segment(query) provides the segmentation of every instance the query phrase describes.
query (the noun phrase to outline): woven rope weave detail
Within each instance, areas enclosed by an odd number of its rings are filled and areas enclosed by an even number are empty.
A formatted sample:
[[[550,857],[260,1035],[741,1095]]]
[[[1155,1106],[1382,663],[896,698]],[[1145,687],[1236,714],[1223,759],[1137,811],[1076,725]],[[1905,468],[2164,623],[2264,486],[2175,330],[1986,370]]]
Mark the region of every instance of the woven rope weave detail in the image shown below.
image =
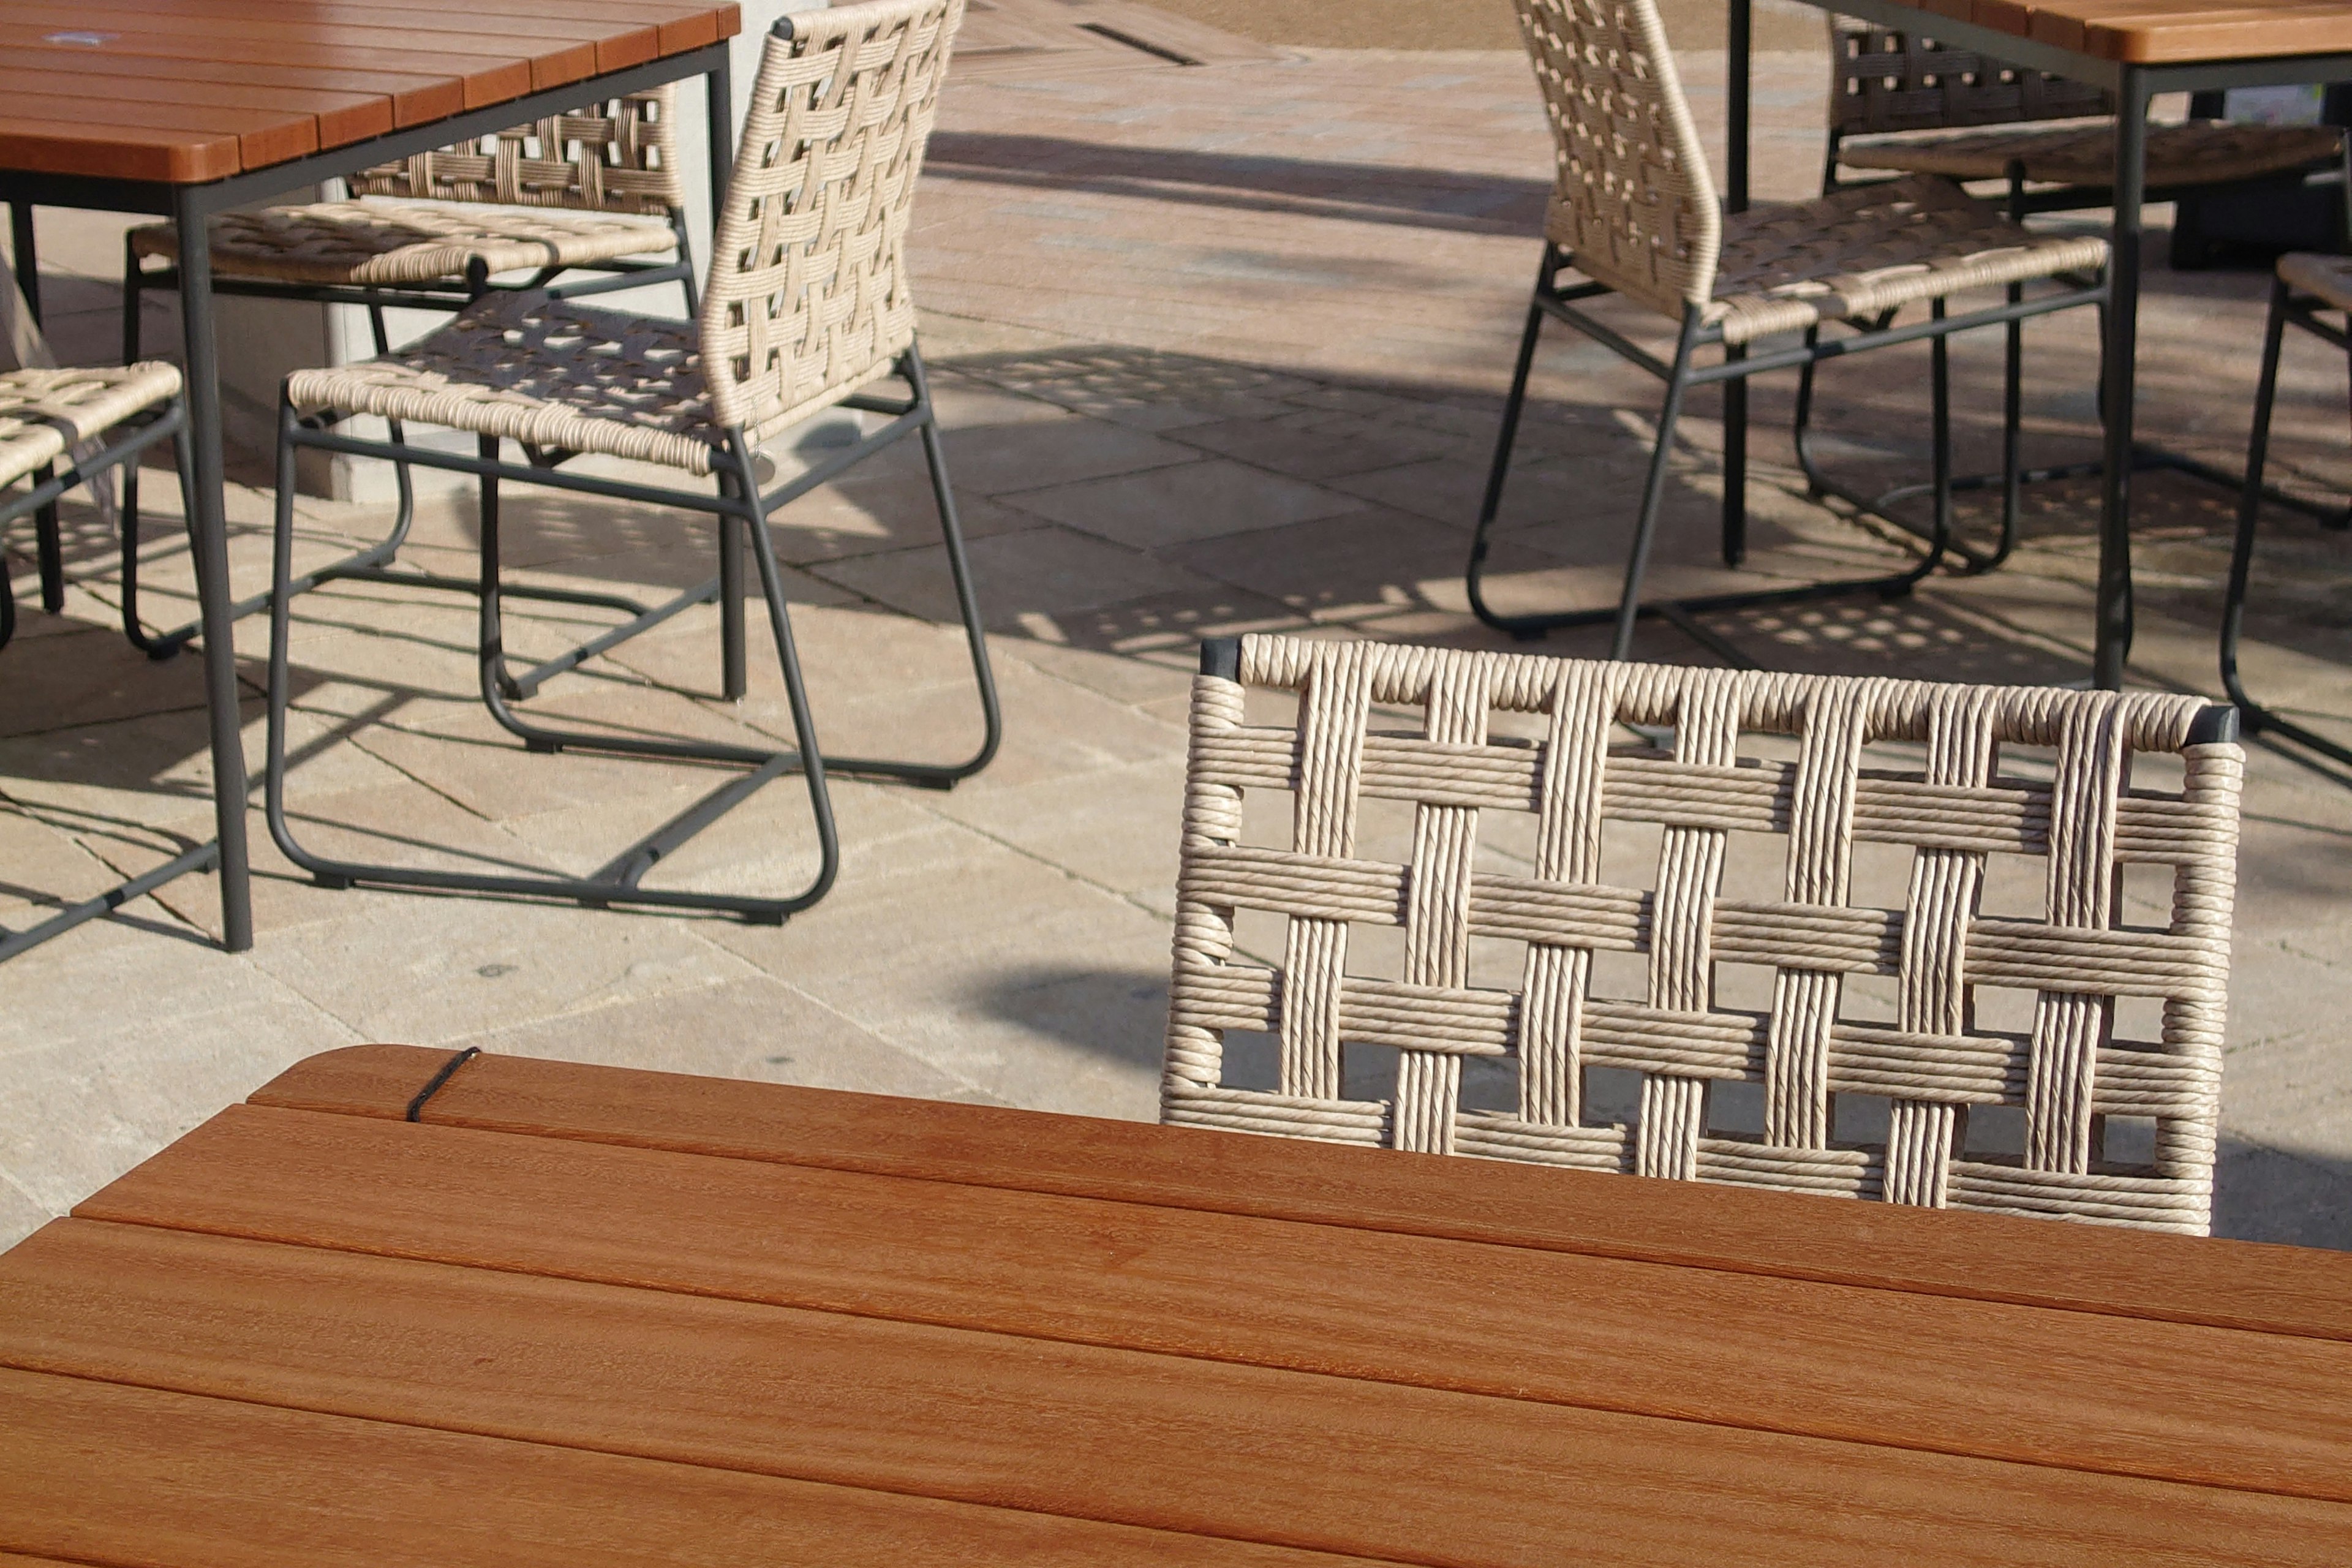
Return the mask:
[[[501,437],[539,446],[638,459],[698,474],[708,473],[725,436],[712,422],[692,327],[689,323],[588,307],[535,293],[491,293],[424,339],[387,356],[342,367],[296,372],[287,379],[287,396],[300,410],[326,407]]]
[[[1838,161],[1844,166],[1942,175],[1959,180],[2006,179],[2013,163],[2029,183],[2105,188],[2114,180],[2115,141],[2112,124],[2084,128],[2016,130],[1842,143]],[[2150,189],[2242,182],[2326,166],[2341,154],[2341,132],[2329,128],[2255,126],[2201,121],[2148,127],[2144,176]]]
[[[666,217],[686,206],[683,175],[676,147],[676,86],[672,83],[485,136],[476,142],[422,153],[404,161],[370,167],[349,179],[352,195],[519,206],[547,207]]]
[[[1962,128],[2115,114],[2115,100],[2102,89],[1902,32],[1831,21],[1830,127],[1837,132],[1861,134]]]
[[[104,432],[127,418],[167,402],[181,392],[181,377],[175,367],[160,362],[146,362],[121,367],[25,368],[0,373],[0,485],[8,484],[63,458],[72,447]]]
[[[638,218],[520,212],[408,202],[352,201],[222,214],[212,221],[212,261],[221,276],[323,286],[384,287],[462,279],[478,259],[488,274],[671,253],[677,237],[667,224]],[[129,242],[139,256],[172,259],[177,256],[176,228],[167,223],[132,230]]]
[[[755,85],[732,180],[718,224],[700,325],[715,416],[761,439],[886,374],[914,339],[915,319],[904,250],[912,201],[963,0],[878,0],[872,4],[795,14],[791,41],[771,39]]]
[[[1679,82],[1673,53],[1652,0],[1515,0],[1522,37],[1542,93],[1555,144],[1556,181],[1547,219],[1547,235],[1576,255],[1580,268],[1630,298],[1678,318],[1685,304],[1701,304],[1711,298],[1722,226],[1717,194]]]
[[[1245,638],[1238,683],[1207,676],[1196,682],[1162,1116],[1175,1122],[1843,1195],[2202,1230],[2209,1215],[2240,762],[2236,747],[2188,743],[2199,700],[1610,665],[1449,650]],[[1975,908],[1987,850],[1951,826],[1974,800],[2006,825],[1980,840],[2046,858],[2049,919],[1983,916]],[[1852,907],[1852,849],[1866,831],[1913,850],[1906,909]],[[2161,933],[2114,926],[2116,867],[2136,859],[2173,868],[2174,915]],[[1741,830],[1786,835],[1780,900],[1725,896],[1725,838]],[[1626,819],[1664,825],[1654,889],[1601,883],[1601,827]],[[1630,1125],[1584,1126],[1581,1074],[1598,1067],[1642,1075]],[[1224,1082],[1223,1036],[1233,1029],[1279,1038],[1278,1085],[1264,1091]],[[2025,1110],[2027,1151],[2014,1163],[1969,1150],[1967,1110],[1991,1104]],[[1508,1060],[1519,1075],[1514,1112],[1463,1108],[1464,1057]],[[1523,873],[1490,869],[1481,828],[1496,810],[1533,817],[1534,863]],[[1970,999],[1982,984],[2041,991],[2030,1033],[1979,1030]],[[1392,1098],[1347,1100],[1340,1068],[1350,1044],[1402,1053]],[[1767,1118],[1760,1136],[1711,1131],[1711,1089],[1730,1080],[1763,1086]],[[1833,1144],[1837,1095],[1885,1096],[1893,1106],[1882,1144]],[[1770,1008],[1759,1014],[1717,1005],[1714,966],[1727,962],[1773,968]],[[1247,795],[1294,791],[1290,849],[1242,842]],[[1354,926],[1402,929],[1402,979],[1348,973]],[[2099,1157],[2100,1118],[2143,1117],[2156,1124],[2155,1160],[2134,1167]],[[1281,963],[1269,968],[1239,953],[1233,923],[1243,910],[1286,917]],[[1643,953],[1647,994],[1637,1002],[1592,994],[1595,953]],[[1842,1016],[1851,976],[1890,976],[1899,1001],[1893,1024]],[[1528,943],[1514,990],[1471,974],[1472,943],[1483,936]],[[1409,843],[1365,841],[1359,800],[1412,802]],[[2161,997],[2158,1038],[2108,1039],[2119,996]],[[2131,753],[2180,752],[2181,789],[2126,791]],[[1248,686],[1297,693],[1296,727],[1245,723]],[[1674,754],[1604,744],[1619,721],[1672,728]],[[2007,776],[2001,755],[2016,746],[2055,751],[2049,784]],[[1745,734],[1793,736],[1796,761],[1762,766],[1739,755]],[[1895,741],[1924,746],[1914,776],[1895,776],[1864,749]],[[1492,714],[1540,715],[1540,742],[1486,738]],[[1376,710],[1420,708],[1418,734],[1366,733]],[[1725,811],[1709,785],[1745,774],[1748,804]],[[1463,788],[1457,763],[1494,752],[1492,779]],[[1903,829],[1908,799],[1928,806],[1916,832]]]

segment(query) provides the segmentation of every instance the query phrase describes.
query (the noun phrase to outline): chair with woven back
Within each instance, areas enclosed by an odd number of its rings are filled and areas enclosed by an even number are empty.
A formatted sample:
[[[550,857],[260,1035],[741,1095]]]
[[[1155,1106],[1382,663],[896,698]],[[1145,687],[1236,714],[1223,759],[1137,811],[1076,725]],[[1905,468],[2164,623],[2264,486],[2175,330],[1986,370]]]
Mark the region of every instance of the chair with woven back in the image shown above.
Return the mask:
[[[1916,35],[1835,16],[1829,18],[1831,76],[1822,188],[1825,194],[1879,180],[1927,174],[1997,187],[2009,216],[2021,223],[2029,215],[2101,208],[2110,205],[2116,144],[2116,100],[2111,92]],[[2153,204],[2230,187],[2287,188],[2321,171],[2347,169],[2347,139],[2334,127],[2256,125],[2193,119],[2148,127],[2146,144],[2147,201]],[[1957,482],[1964,489],[2002,485],[2000,521],[1990,546],[1948,539],[1948,548],[1966,571],[1983,572],[2003,563],[2016,544],[2021,476],[2018,447],[2022,416],[2021,325],[2007,325],[2001,475],[1971,476]],[[1828,472],[1814,447],[1812,369],[1809,365],[1800,385],[1794,426],[1797,456],[1811,489],[1906,528],[1917,528],[1891,506],[1927,488],[1915,482],[1875,495],[1862,493]],[[2096,471],[2094,464],[2046,470],[2051,478]],[[2176,226],[2176,266],[2185,263]]]
[[[1914,1205],[2103,1221],[2202,1233],[2210,1220],[2242,763],[2231,710],[2176,694],[1998,688],[1639,665],[1352,642],[1255,637],[1205,644],[1193,694],[1161,1118],[1171,1123]],[[1994,857],[2038,860],[2039,913],[1985,913]],[[1599,1114],[1591,1073],[1639,1075],[1627,1121]],[[1377,1051],[1393,1054],[1394,1083],[1351,1098],[1343,1066]],[[2168,908],[2126,904],[2123,872],[2143,866],[2169,879]],[[1985,1152],[1971,1113],[2023,1123],[2017,1150]],[[1466,1058],[1509,1068],[1506,1088],[1465,1095]],[[1744,1132],[1723,1128],[1731,1085],[1762,1106]],[[1988,987],[2020,1005],[2007,1027],[1977,1018]],[[1749,888],[1727,880],[1727,858],[1768,847]],[[1723,965],[1744,969],[1751,1005],[1719,1000]],[[1610,742],[1624,726],[1672,731],[1667,747]],[[1264,1040],[1270,1065],[1241,1056],[1247,1037]],[[1874,1100],[1885,1121],[1853,1135]]]
[[[1654,0],[1515,0],[1522,33],[1554,134],[1556,171],[1542,255],[1466,569],[1469,603],[1486,623],[1524,637],[1565,626],[1614,623],[1613,658],[1628,654],[1639,616],[1659,615],[1733,663],[1745,656],[1696,618],[1700,614],[1862,591],[1899,595],[1936,566],[1950,521],[1948,384],[1942,371],[1950,333],[2097,302],[2106,248],[2100,239],[2031,233],[1943,177],[1923,175],[1733,214],[1723,212]],[[1727,410],[1720,547],[1727,564],[1738,565],[1747,551],[1745,378],[1924,339],[1936,366],[1929,425],[1936,452],[1937,537],[1905,568],[1864,577],[1646,605],[1641,593],[1685,394],[1694,386],[1723,385]],[[1493,540],[1540,333],[1548,318],[1570,326],[1664,383],[1664,395],[1616,607],[1514,614],[1496,609],[1486,588]],[[1670,358],[1644,348],[1586,304],[1611,293],[1678,329]],[[2011,299],[1952,315],[1947,306],[1956,294],[2006,289]],[[1897,312],[1921,306],[1927,318],[1893,326]]]
[[[268,700],[268,818],[277,843],[297,865],[331,886],[353,882],[718,910],[773,923],[821,899],[835,879],[839,854],[825,777],[844,773],[947,787],[987,764],[1002,732],[997,700],[922,359],[904,252],[916,184],[962,0],[873,0],[779,19],[766,43],[695,322],[589,308],[545,292],[488,292],[416,344],[361,363],[290,374],[281,409]],[[449,468],[480,479],[480,577],[460,584],[479,596],[478,689],[488,711],[531,752],[573,750],[731,764],[743,773],[591,876],[485,874],[330,859],[294,838],[288,806],[294,462],[304,447]],[[982,741],[966,760],[940,763],[825,756],[816,740],[768,518],[787,503],[910,435],[922,440],[981,709]],[[530,669],[517,669],[504,648],[499,498],[511,482],[689,510],[717,519],[717,564],[712,579]],[[515,709],[544,684],[694,605],[718,599],[724,689],[732,698],[745,689],[741,545],[748,535],[776,649],[796,743],[786,749],[550,727]],[[799,891],[772,896],[643,885],[653,866],[766,783],[795,771],[803,776],[815,828],[818,869]],[[879,428],[763,489],[761,444],[835,406],[881,416]],[[473,433],[477,457],[342,436],[336,425],[358,414]],[[672,469],[677,486],[569,468],[583,454]],[[897,377],[903,397],[876,384]]]
[[[390,351],[385,310],[397,308],[454,312],[491,289],[537,290],[571,298],[677,282],[690,317],[698,305],[682,165],[677,144],[676,86],[667,84],[362,171],[347,179],[348,199],[224,213],[212,221],[211,266],[215,294],[364,307],[378,355]],[[142,300],[150,290],[177,289],[177,233],[169,223],[134,226],[126,236],[122,330],[124,363],[139,357]],[[394,561],[414,520],[414,497],[407,464],[394,464],[399,508],[382,542],[299,579],[298,589],[379,571]],[[136,604],[135,537],[126,536],[126,631],[152,657],[166,658],[194,633],[193,625],[152,636],[141,629]],[[257,595],[233,606],[240,617],[266,605]]]

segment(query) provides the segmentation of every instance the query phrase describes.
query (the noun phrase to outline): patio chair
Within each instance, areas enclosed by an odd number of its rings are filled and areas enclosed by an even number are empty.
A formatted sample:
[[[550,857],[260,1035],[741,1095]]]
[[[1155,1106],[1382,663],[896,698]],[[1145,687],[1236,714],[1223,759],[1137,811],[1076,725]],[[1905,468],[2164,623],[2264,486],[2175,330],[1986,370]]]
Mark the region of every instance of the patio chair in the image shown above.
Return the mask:
[[[1852,187],[1852,172],[1869,180],[1925,174],[2002,185],[2005,209],[2019,223],[2031,214],[2101,208],[2110,205],[2116,100],[2106,91],[1914,35],[1833,17],[1830,22],[1832,69],[1823,193]],[[2240,125],[2208,119],[2149,127],[2147,143],[2147,202],[2160,203],[2228,187],[2294,185],[2319,170],[2346,167],[2346,138],[2336,127]],[[2024,471],[2021,465],[2022,328],[2013,320],[2006,328],[2001,473],[1955,479],[1956,492],[2002,486],[2001,523],[1989,550],[1952,538],[1947,547],[1966,573],[1990,571],[2015,548],[2021,482],[2095,473],[2096,462]],[[1812,441],[1813,366],[1801,374],[1793,429],[1798,460],[1815,496],[1832,496],[1896,526],[1921,532],[1917,524],[1889,509],[1930,487],[1914,482],[1870,496],[1830,475]],[[2236,478],[2167,455],[2167,462],[2233,484]]]
[[[268,819],[279,847],[317,879],[720,910],[771,923],[816,901],[832,884],[839,858],[825,775],[843,772],[947,787],[987,764],[1002,732],[996,697],[917,334],[903,251],[912,199],[962,0],[880,0],[780,18],[767,41],[696,323],[594,310],[541,292],[488,294],[412,347],[358,364],[290,374],[281,410],[268,701]],[[300,847],[289,827],[287,760],[294,458],[304,447],[441,467],[480,478],[480,567],[478,662],[481,698],[497,721],[534,752],[576,750],[736,764],[747,772],[589,877],[485,875],[331,860]],[[814,734],[767,518],[782,506],[911,434],[922,439],[982,710],[985,738],[967,761],[943,763],[824,756]],[[499,492],[508,481],[698,511],[719,520],[717,576],[529,670],[512,668],[502,645]],[[741,690],[744,634],[739,567],[742,534],[750,534],[797,742],[788,750],[555,729],[515,710],[546,681],[717,595],[728,690]],[[795,770],[804,776],[821,860],[807,887],[785,897],[755,897],[641,886],[651,866],[768,782]],[[837,405],[887,416],[882,426],[763,494],[757,449],[776,434]],[[474,433],[477,458],[340,436],[334,424],[359,413]],[[663,467],[702,485],[667,486],[568,469],[584,453]],[[902,399],[872,389],[895,374],[909,389]],[[526,460],[502,456],[510,440]]]
[[[2250,734],[2277,735],[2341,763],[2352,765],[2352,751],[2266,708],[2247,693],[2239,669],[2238,652],[2260,510],[2266,494],[2263,479],[2284,329],[2291,322],[2343,352],[2352,353],[2352,258],[2293,253],[2278,262],[2271,298],[2263,356],[2221,631],[2220,661],[2222,680]],[[2343,317],[2343,325],[2330,325],[2320,318],[2330,311]]]
[[[191,469],[179,372],[168,363],[149,362],[120,367],[26,368],[0,373],[0,526],[30,512],[37,516],[37,544],[44,606],[53,614],[63,608],[62,548],[53,504],[60,496],[114,468],[121,475],[124,529],[135,529],[139,458],[147,447],[167,438],[173,440],[183,483]],[[16,630],[16,607],[4,553],[0,552],[0,647],[5,647]],[[11,493],[18,479],[32,479],[26,489]],[[126,572],[135,571],[135,563],[126,557]],[[131,616],[126,586],[124,618]]]
[[[1205,645],[1194,688],[1161,1115],[1170,1123],[1913,1205],[2096,1220],[2198,1233],[2209,1225],[2242,756],[2231,709],[2174,694],[1993,688],[1602,662],[1254,636]],[[2035,857],[2045,893],[2038,915],[1983,913],[1989,857]],[[1374,1100],[1343,1096],[1343,1057],[1370,1047],[1396,1052],[1394,1092]],[[1464,1060],[1507,1062],[1517,1079],[1506,1110],[1465,1105]],[[1726,897],[1726,857],[1760,848],[1777,871],[1779,897]],[[1632,1122],[1602,1123],[1591,1110],[1589,1073],[1639,1074]],[[1276,1065],[1251,1088],[1227,1081],[1228,1034],[1272,1035]],[[1716,1000],[1726,965],[1769,971],[1769,1009],[1739,1011]],[[1602,861],[1633,825],[1658,825],[1650,882]],[[1986,987],[2032,994],[2030,1028],[2001,1031],[1975,1018]],[[1988,1121],[2021,1118],[2021,1156],[2000,1158],[1971,1145],[1970,1110]],[[1726,1132],[1721,1085],[1759,1086],[1761,1131]],[[2126,906],[2124,873],[2146,866],[2168,883],[2169,911]],[[1351,932],[1401,928],[1402,965],[1351,955]],[[1841,1132],[1854,1099],[1885,1106],[1885,1131],[1864,1141]],[[1244,708],[1252,690],[1296,696],[1292,719],[1254,724]],[[1409,863],[1367,849],[1360,818],[1401,839],[1411,809]],[[1670,729],[1670,749],[1607,743],[1621,724]],[[1288,820],[1244,832],[1248,799],[1269,792]],[[1236,932],[1244,911],[1282,917],[1281,934]],[[2134,1118],[2153,1145],[2105,1154]]]
[[[1948,382],[1941,372],[1949,333],[2095,302],[2106,252],[2102,239],[2032,234],[1939,176],[1919,176],[1737,214],[1723,214],[1654,0],[1516,0],[1521,28],[1554,132],[1558,169],[1541,260],[1466,571],[1470,604],[1486,623],[1524,637],[1559,627],[1615,622],[1612,658],[1629,655],[1637,616],[1657,614],[1734,664],[1746,656],[1693,618],[1702,613],[1858,592],[1902,595],[1935,566],[1950,531]],[[1725,385],[1727,444],[1722,517],[1724,559],[1736,565],[1746,554],[1744,379],[1758,374],[1927,339],[1936,365],[1931,414],[1936,483],[1935,534],[1914,566],[1891,574],[1644,605],[1640,595],[1684,395],[1694,386]],[[1665,383],[1665,393],[1617,608],[1507,616],[1489,605],[1482,584],[1536,349],[1547,317],[1564,322]],[[1679,326],[1671,360],[1659,358],[1579,305],[1611,292]],[[2052,290],[1951,316],[1946,304],[1955,293],[2048,282]],[[1925,305],[1927,319],[1893,326],[1896,311]],[[1832,324],[1850,330],[1823,341],[1817,330]]]
[[[347,180],[350,199],[225,213],[212,221],[211,262],[215,294],[364,307],[378,355],[391,352],[384,312],[393,307],[454,312],[491,289],[541,289],[568,299],[677,281],[690,317],[698,305],[676,125],[676,86],[667,85],[363,171]],[[177,234],[172,224],[134,226],[126,236],[122,330],[125,363],[139,357],[142,299],[149,289],[177,289]],[[378,575],[394,562],[414,520],[414,495],[407,464],[395,463],[398,510],[383,542],[300,578],[297,592],[331,580]],[[158,658],[168,658],[196,631],[194,624],[151,637],[139,625],[131,556],[138,547],[135,532],[125,531],[126,629],[134,644]],[[268,601],[256,595],[232,607],[238,617],[260,610]],[[604,596],[593,602],[634,611],[628,601]],[[528,277],[501,284],[493,279],[520,271]]]

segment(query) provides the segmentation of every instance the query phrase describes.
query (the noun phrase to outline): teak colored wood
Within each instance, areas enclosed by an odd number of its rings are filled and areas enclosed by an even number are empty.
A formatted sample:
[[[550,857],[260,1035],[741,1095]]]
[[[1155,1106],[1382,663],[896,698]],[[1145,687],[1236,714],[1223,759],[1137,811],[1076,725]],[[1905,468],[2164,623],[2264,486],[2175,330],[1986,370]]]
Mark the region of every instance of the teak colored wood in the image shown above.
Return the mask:
[[[2352,1257],[1769,1194],[982,1108],[491,1057],[467,1058],[419,1106],[448,1052],[372,1046],[311,1058],[0,1257],[0,1568],[26,1562],[288,1564],[1045,1563],[1527,1565],[1582,1559],[1665,1564],[2111,1563],[2340,1564],[2352,1559]]]
[[[2328,0],[2290,0],[2234,4],[2225,0],[1920,0],[1923,10],[2103,58],[2134,64],[2198,63],[2352,51],[2352,7]]]
[[[240,174],[703,47],[740,30],[736,5],[696,5],[692,0],[592,0],[548,8],[520,0],[404,0],[381,7],[339,0],[299,5],[246,0],[0,0],[0,65],[10,74],[41,72],[37,85],[0,89],[0,169],[191,185]]]

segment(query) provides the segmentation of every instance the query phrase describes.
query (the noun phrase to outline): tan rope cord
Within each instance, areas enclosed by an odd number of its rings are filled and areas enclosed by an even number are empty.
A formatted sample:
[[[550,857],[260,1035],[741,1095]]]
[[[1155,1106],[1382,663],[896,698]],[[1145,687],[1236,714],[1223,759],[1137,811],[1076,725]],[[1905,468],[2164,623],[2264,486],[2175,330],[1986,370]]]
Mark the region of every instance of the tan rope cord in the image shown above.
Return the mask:
[[[2202,1230],[2209,1222],[2241,762],[2235,746],[2188,743],[2200,699],[1642,667],[1357,643],[1244,638],[1239,682],[1203,676],[1194,690],[1162,1116],[1172,1122],[1868,1198]],[[2046,919],[1978,912],[1989,853],[2032,854],[2046,861]],[[1772,832],[1786,840],[1780,899],[1768,903],[1724,896],[1727,835]],[[1601,829],[1610,820],[1663,825],[1654,889],[1601,883]],[[1853,848],[1873,841],[1913,851],[1905,909],[1853,904]],[[2117,925],[2117,869],[2132,863],[2169,867],[2175,897],[2165,930]],[[1366,799],[1412,803],[1412,847],[1402,864],[1364,858],[1357,806]],[[1263,1031],[1280,1041],[1276,1087],[1254,1090],[1224,1082],[1224,1035]],[[1586,1125],[1582,1075],[1594,1067],[1642,1075],[1631,1125]],[[1535,862],[1526,872],[1497,870],[1478,847],[1486,812],[1531,816]],[[1463,1109],[1462,1058],[1507,1059],[1519,1075],[1514,1112]],[[1243,844],[1243,804],[1251,790],[1295,791],[1289,848]],[[1392,1097],[1344,1099],[1341,1067],[1350,1044],[1401,1052]],[[1970,1151],[1967,1111],[1977,1105],[2017,1107],[2026,1125],[2021,1159]],[[1745,1137],[1710,1128],[1711,1088],[1735,1079],[1762,1087],[1765,1131]],[[1401,927],[1406,952],[1398,980],[1347,973],[1354,927]],[[1982,985],[2039,992],[2028,1033],[1979,1029],[1972,997]],[[1725,963],[1774,969],[1769,1012],[1719,1008],[1714,971]],[[1838,1096],[1885,1096],[1892,1109],[1883,1145],[1835,1142]],[[1592,995],[1593,954],[1612,950],[1645,956],[1645,994],[1633,1000]],[[1472,943],[1495,937],[1528,944],[1516,990],[1472,983]],[[1244,909],[1286,918],[1280,961],[1269,966],[1237,952],[1234,921]],[[2152,1121],[2154,1158],[2133,1166],[2103,1156],[2105,1117]],[[1893,1024],[1846,1016],[1851,976],[1891,976],[1899,1000]],[[2177,790],[2128,788],[2132,755],[2171,752],[2185,759]],[[1295,725],[1244,723],[1246,687],[1296,693]],[[2116,999],[2161,998],[2156,1039],[2116,1037]],[[1620,722],[1672,728],[1673,752],[1606,743]],[[2004,750],[2050,750],[2055,776],[2042,784],[2003,771]],[[1795,736],[1793,763],[1741,758],[1749,733]],[[1488,736],[1498,713],[1542,715],[1539,743]],[[1419,708],[1418,733],[1370,733],[1374,710]],[[1916,768],[1864,761],[1885,741],[1924,744]]]
[[[741,428],[753,445],[891,372],[913,340],[914,318],[902,253],[911,196],[962,0],[882,0],[793,16],[792,38],[769,37],[719,232],[698,324],[588,308],[537,294],[489,294],[415,345],[353,366],[295,373],[286,386],[298,409],[330,407],[709,472],[730,429]]]
[[[913,196],[955,33],[962,18],[962,0],[878,0],[872,4],[793,14],[791,44],[770,43],[755,85],[734,174],[718,224],[700,327],[715,417],[762,438],[885,374],[913,341],[916,322],[903,251]]]
[[[349,179],[352,195],[554,208],[662,217],[685,209],[686,198],[676,139],[676,86],[670,84],[496,132],[472,142],[435,150],[363,171]]]
[[[667,223],[642,218],[514,211],[457,205],[368,200],[225,213],[212,222],[212,261],[222,276],[304,284],[387,287],[462,279],[477,259],[489,275],[521,269],[580,266],[624,257],[656,256],[675,251],[677,238]],[[176,228],[167,224],[142,226],[129,236],[133,250],[142,257],[173,259],[177,256]]]
[[[125,419],[163,404],[180,394],[182,377],[173,365],[158,362],[146,362],[121,367],[24,368],[0,373],[0,485],[8,484],[65,457],[70,448],[102,434]]]

